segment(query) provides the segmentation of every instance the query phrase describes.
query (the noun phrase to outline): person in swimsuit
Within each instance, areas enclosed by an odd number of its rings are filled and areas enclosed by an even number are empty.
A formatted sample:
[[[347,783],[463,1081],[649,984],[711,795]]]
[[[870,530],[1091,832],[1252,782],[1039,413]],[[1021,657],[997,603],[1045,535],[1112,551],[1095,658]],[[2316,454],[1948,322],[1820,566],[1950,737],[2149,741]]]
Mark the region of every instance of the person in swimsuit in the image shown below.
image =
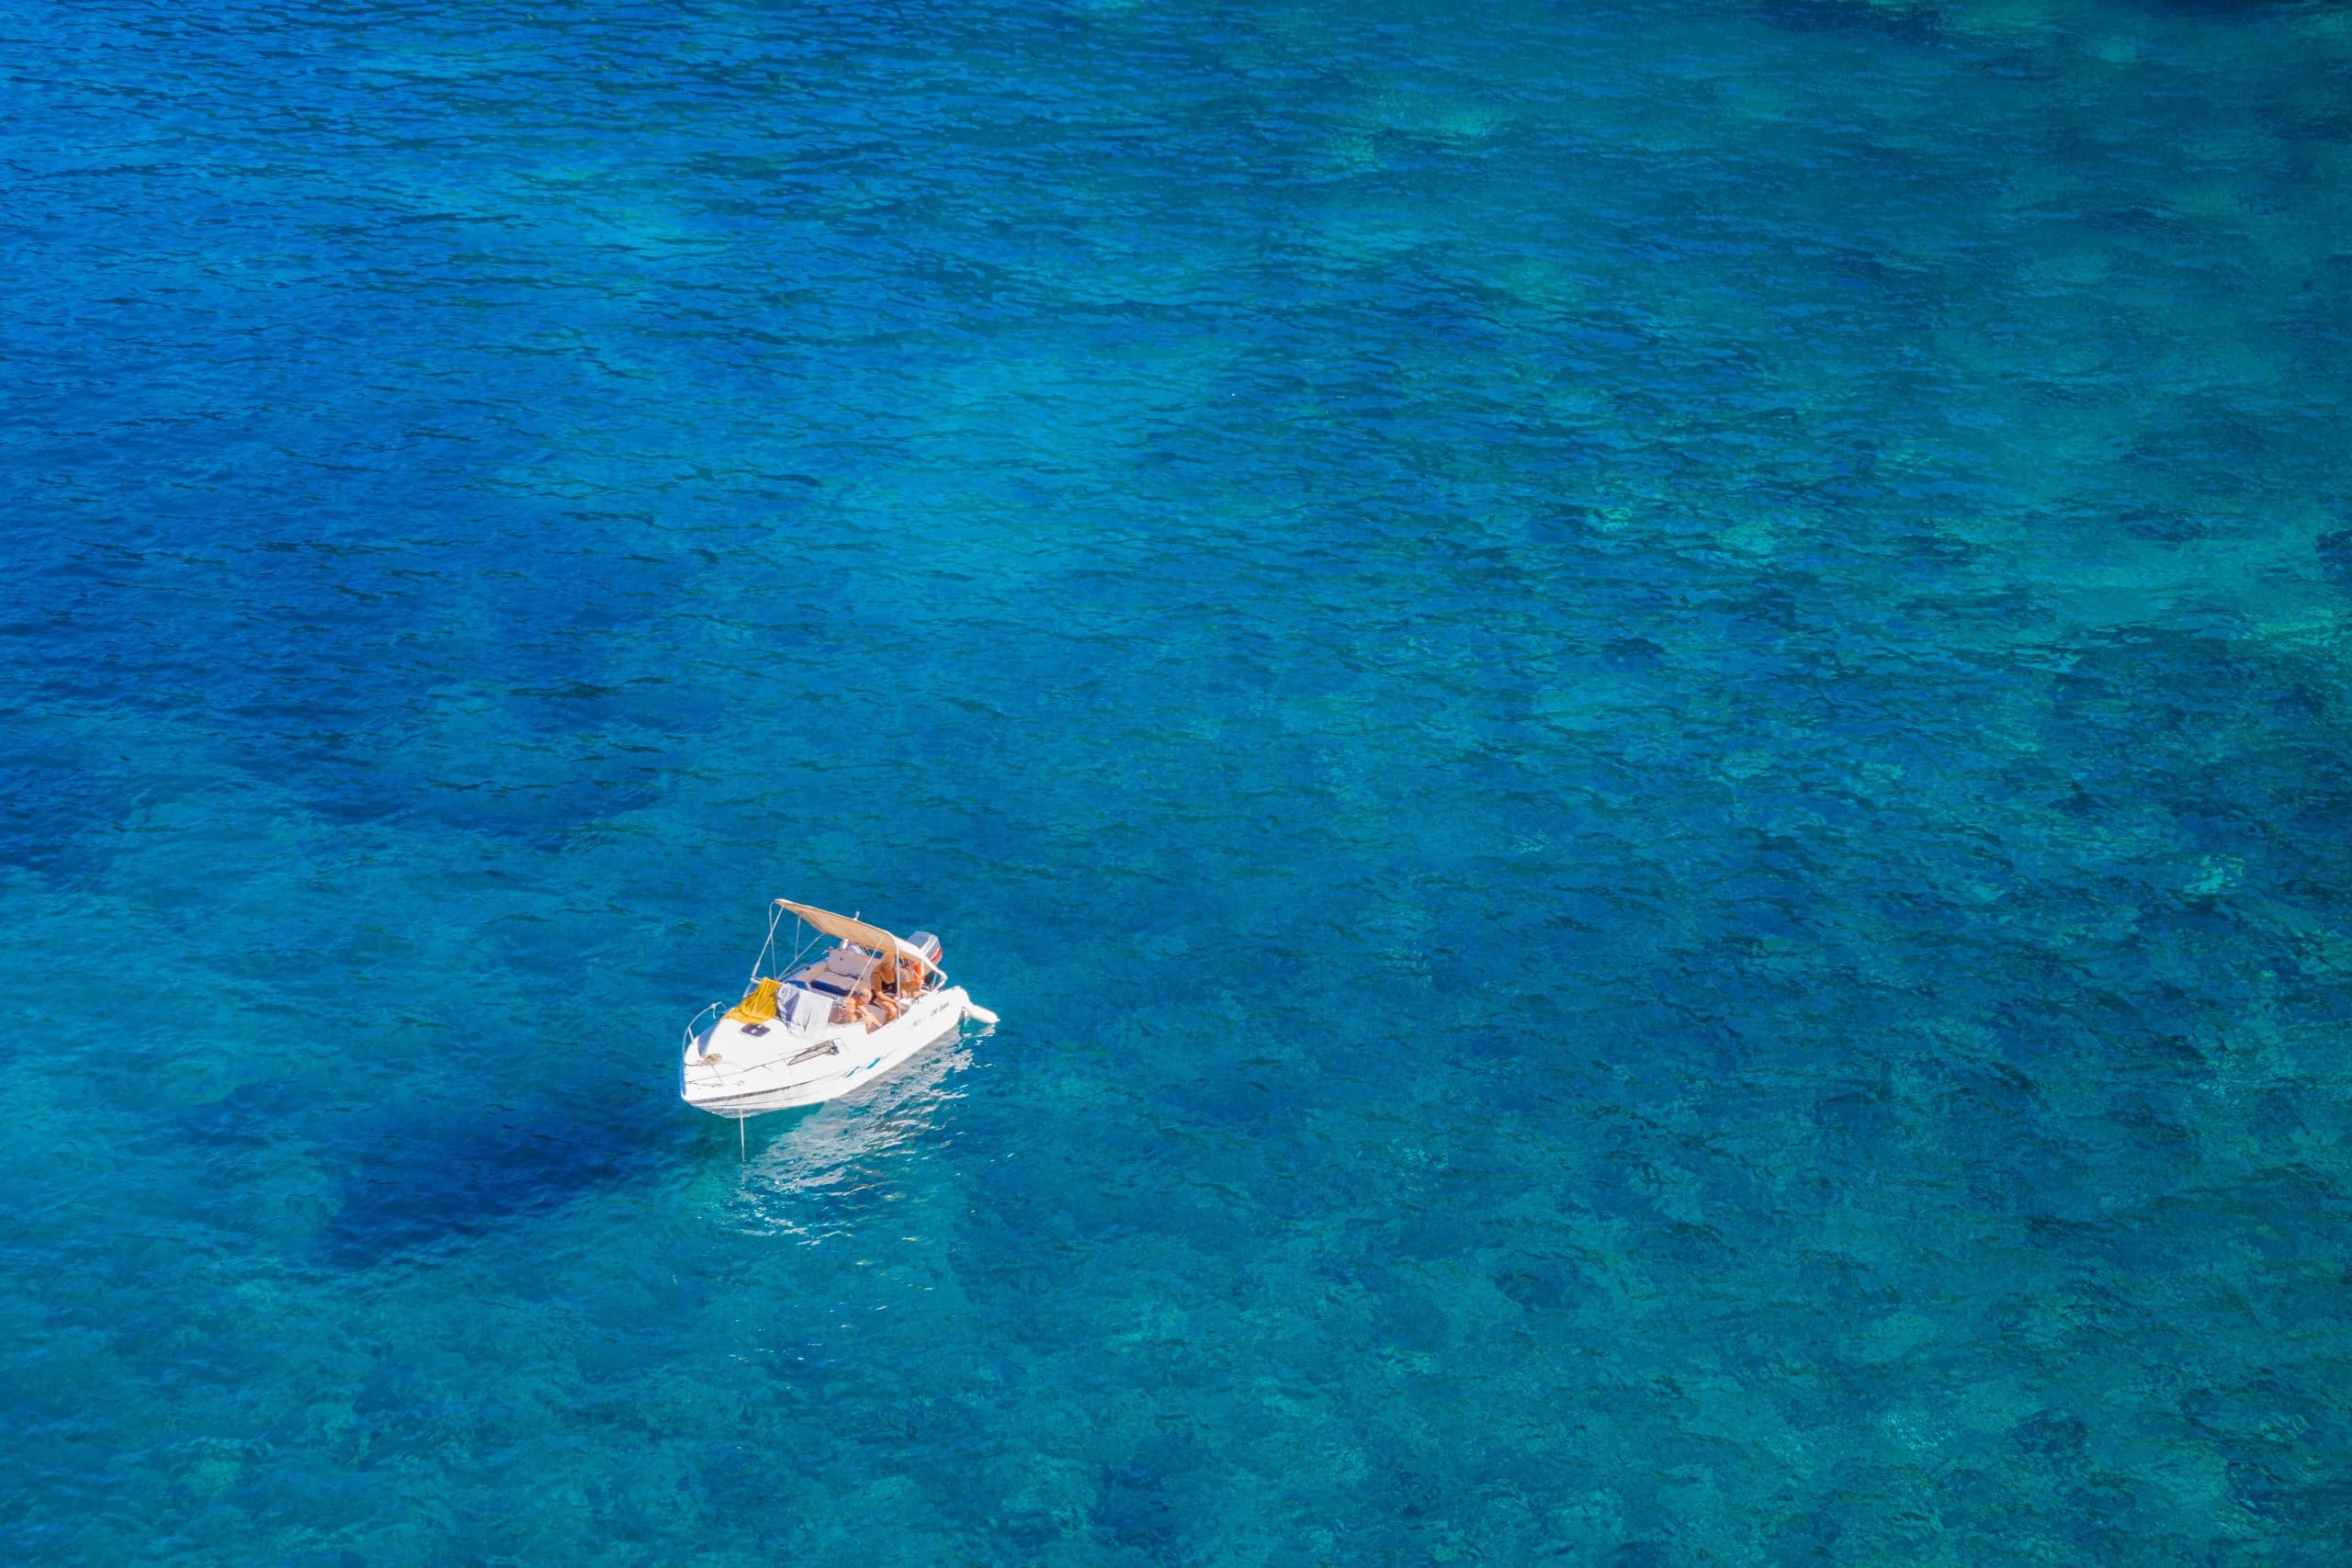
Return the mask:
[[[836,1010],[834,1022],[861,1021],[869,1032],[895,1021],[900,1010],[897,1001],[886,995],[879,994],[867,983],[860,980]]]
[[[873,972],[879,1001],[893,1020],[921,995],[922,968],[915,959],[903,955],[883,957]]]
[[[876,1026],[875,1016],[868,1005],[874,996],[871,987],[862,980],[854,985],[846,996],[837,1001],[832,1011],[831,1022],[837,1023],[863,1022],[869,1031]]]

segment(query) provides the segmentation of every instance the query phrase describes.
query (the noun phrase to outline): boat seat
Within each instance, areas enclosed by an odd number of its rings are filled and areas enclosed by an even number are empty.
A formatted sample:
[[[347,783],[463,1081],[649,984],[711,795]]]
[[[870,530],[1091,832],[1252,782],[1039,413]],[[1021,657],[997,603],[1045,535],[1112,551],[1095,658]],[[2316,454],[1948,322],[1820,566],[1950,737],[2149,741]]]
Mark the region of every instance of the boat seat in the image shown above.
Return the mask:
[[[874,962],[865,954],[844,948],[835,948],[823,959],[795,976],[795,980],[836,996],[843,996],[862,980],[871,983]]]

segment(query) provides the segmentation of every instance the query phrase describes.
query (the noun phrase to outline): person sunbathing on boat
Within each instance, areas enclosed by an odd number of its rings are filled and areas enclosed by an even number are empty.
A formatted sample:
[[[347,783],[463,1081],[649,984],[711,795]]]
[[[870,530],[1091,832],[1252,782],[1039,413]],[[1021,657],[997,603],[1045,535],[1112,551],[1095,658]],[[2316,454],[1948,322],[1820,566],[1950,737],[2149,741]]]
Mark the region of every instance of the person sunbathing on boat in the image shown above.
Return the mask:
[[[872,986],[860,980],[835,1007],[831,1020],[834,1023],[863,1022],[868,1032],[895,1020],[899,1012],[898,1002],[885,996],[877,996]]]
[[[884,956],[874,970],[874,976],[882,993],[899,999],[910,998],[919,994],[921,989],[921,967],[912,958],[897,958]]]

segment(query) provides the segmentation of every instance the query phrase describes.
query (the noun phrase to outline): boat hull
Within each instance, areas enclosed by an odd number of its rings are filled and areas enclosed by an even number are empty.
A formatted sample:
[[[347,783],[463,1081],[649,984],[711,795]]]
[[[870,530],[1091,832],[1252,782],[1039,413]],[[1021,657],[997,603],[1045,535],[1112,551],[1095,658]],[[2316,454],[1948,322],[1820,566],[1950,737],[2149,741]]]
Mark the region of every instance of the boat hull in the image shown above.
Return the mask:
[[[962,987],[950,987],[926,996],[892,1022],[869,1032],[856,1025],[833,1027],[814,1035],[797,1035],[776,1028],[753,1037],[744,1026],[722,1019],[689,1040],[681,1067],[680,1097],[698,1110],[733,1119],[820,1103],[854,1090],[884,1077],[929,1046],[957,1033],[974,1010]]]

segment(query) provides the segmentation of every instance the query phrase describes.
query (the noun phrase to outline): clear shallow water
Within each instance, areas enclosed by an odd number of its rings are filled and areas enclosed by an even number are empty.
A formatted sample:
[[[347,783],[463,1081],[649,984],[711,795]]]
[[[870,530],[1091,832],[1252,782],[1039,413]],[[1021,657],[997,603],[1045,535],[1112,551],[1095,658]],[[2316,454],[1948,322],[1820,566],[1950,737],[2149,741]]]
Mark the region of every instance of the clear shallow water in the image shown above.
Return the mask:
[[[2345,1027],[2352,989],[2352,552],[2349,18],[2319,5],[1722,3],[1492,7],[858,6],[10,10],[0,28],[0,292],[5,1128],[0,1134],[0,1548],[42,1561],[1076,1562],[2334,1562],[2350,1545]],[[779,892],[944,932],[955,973],[1008,1021],[855,1101],[733,1132],[673,1100],[675,1031],[741,972]]]

